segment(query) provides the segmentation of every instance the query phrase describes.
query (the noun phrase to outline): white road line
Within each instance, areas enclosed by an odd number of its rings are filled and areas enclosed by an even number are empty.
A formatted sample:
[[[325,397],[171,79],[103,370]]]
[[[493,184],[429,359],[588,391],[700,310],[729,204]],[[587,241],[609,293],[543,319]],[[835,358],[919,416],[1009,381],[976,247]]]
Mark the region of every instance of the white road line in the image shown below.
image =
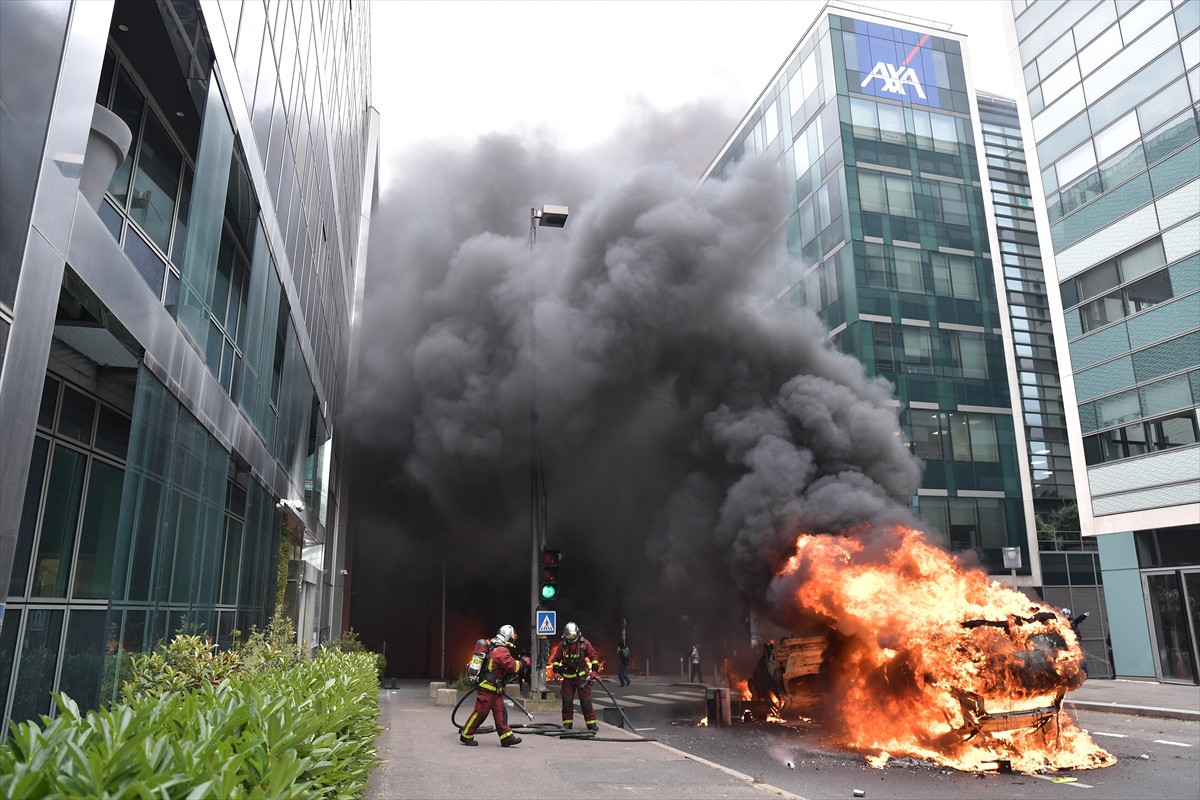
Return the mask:
[[[649,731],[656,730],[656,728],[652,727],[646,727],[642,728],[636,728],[633,730],[638,731]]]
[[[669,699],[673,701],[692,701],[700,699],[698,695],[680,694],[657,693],[650,696]]]
[[[1176,746],[1185,747],[1190,747],[1194,746],[1190,744],[1164,740],[1154,740],[1154,742],[1160,744]]]
[[[1124,734],[1094,731],[1090,733],[1094,736],[1102,736],[1118,738],[1128,738],[1128,736]]]
[[[628,699],[635,699],[639,701],[647,702],[661,705],[672,704],[676,701],[672,700],[666,700],[656,697],[638,695],[623,699],[623,703]]]
[[[641,703],[631,701],[627,699],[623,698],[620,705],[625,708],[629,708],[642,707]],[[616,706],[609,701],[595,701],[594,706],[601,708],[615,708]]]
[[[1095,788],[1094,786],[1078,782],[1071,782],[1069,783],[1057,784],[1076,788],[1087,789]],[[1030,777],[1041,779],[1050,782],[1056,782],[1053,776],[1028,773]]]

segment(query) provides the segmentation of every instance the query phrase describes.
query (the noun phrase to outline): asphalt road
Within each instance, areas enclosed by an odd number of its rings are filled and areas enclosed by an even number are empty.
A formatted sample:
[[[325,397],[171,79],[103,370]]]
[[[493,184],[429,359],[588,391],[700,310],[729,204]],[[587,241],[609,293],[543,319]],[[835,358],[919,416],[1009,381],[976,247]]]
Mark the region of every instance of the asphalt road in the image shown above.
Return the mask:
[[[883,770],[870,767],[861,755],[841,750],[829,743],[822,727],[815,723],[791,725],[748,722],[720,728],[699,725],[707,710],[697,686],[694,701],[678,684],[652,683],[643,679],[624,689],[608,683],[637,733],[806,798],[853,798],[859,789],[863,797],[932,800],[967,798],[1077,798],[1081,800],[1129,800],[1133,798],[1199,800],[1200,792],[1200,723],[1097,712],[1080,712],[1078,723],[1119,760],[1109,768],[1043,775],[962,773],[915,759],[893,759]],[[597,693],[598,706],[612,705],[602,691]],[[1074,777],[1074,783],[1054,783],[1053,778]]]

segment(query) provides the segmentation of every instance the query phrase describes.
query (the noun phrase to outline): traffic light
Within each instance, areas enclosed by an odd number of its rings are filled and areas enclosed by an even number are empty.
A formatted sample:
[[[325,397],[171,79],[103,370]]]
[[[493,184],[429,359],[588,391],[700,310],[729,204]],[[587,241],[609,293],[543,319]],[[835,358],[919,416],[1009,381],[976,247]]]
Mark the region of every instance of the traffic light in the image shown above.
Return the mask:
[[[546,600],[552,600],[557,595],[558,570],[561,558],[560,550],[544,547],[542,555],[541,597]]]

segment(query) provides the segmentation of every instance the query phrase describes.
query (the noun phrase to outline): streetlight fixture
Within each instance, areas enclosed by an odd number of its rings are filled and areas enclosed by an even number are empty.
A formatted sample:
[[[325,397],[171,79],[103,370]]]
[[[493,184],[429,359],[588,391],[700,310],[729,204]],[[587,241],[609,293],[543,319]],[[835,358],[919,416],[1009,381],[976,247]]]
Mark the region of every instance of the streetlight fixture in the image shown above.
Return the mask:
[[[559,205],[543,205],[541,209],[530,208],[529,263],[530,363],[531,367],[530,438],[530,505],[531,527],[531,584],[530,653],[534,671],[530,681],[531,695],[546,692],[545,665],[538,633],[537,612],[540,606],[541,568],[540,556],[545,545],[546,525],[546,494],[540,444],[536,361],[535,296],[533,253],[537,227],[563,228],[568,216],[568,207]]]

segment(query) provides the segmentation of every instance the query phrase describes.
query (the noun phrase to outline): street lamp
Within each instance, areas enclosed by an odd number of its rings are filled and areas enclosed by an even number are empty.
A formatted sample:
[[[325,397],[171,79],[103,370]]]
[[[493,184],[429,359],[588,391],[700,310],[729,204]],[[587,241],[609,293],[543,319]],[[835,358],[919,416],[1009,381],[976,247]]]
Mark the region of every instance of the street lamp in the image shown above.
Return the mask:
[[[531,624],[530,653],[533,672],[530,683],[531,694],[546,692],[545,665],[538,635],[537,613],[540,603],[541,566],[540,557],[545,544],[546,522],[546,494],[539,436],[537,377],[535,353],[536,341],[535,318],[535,295],[533,253],[537,227],[563,228],[568,215],[568,207],[559,205],[543,205],[541,209],[530,208],[529,261],[530,366],[531,371],[530,436],[530,504],[531,528]]]

